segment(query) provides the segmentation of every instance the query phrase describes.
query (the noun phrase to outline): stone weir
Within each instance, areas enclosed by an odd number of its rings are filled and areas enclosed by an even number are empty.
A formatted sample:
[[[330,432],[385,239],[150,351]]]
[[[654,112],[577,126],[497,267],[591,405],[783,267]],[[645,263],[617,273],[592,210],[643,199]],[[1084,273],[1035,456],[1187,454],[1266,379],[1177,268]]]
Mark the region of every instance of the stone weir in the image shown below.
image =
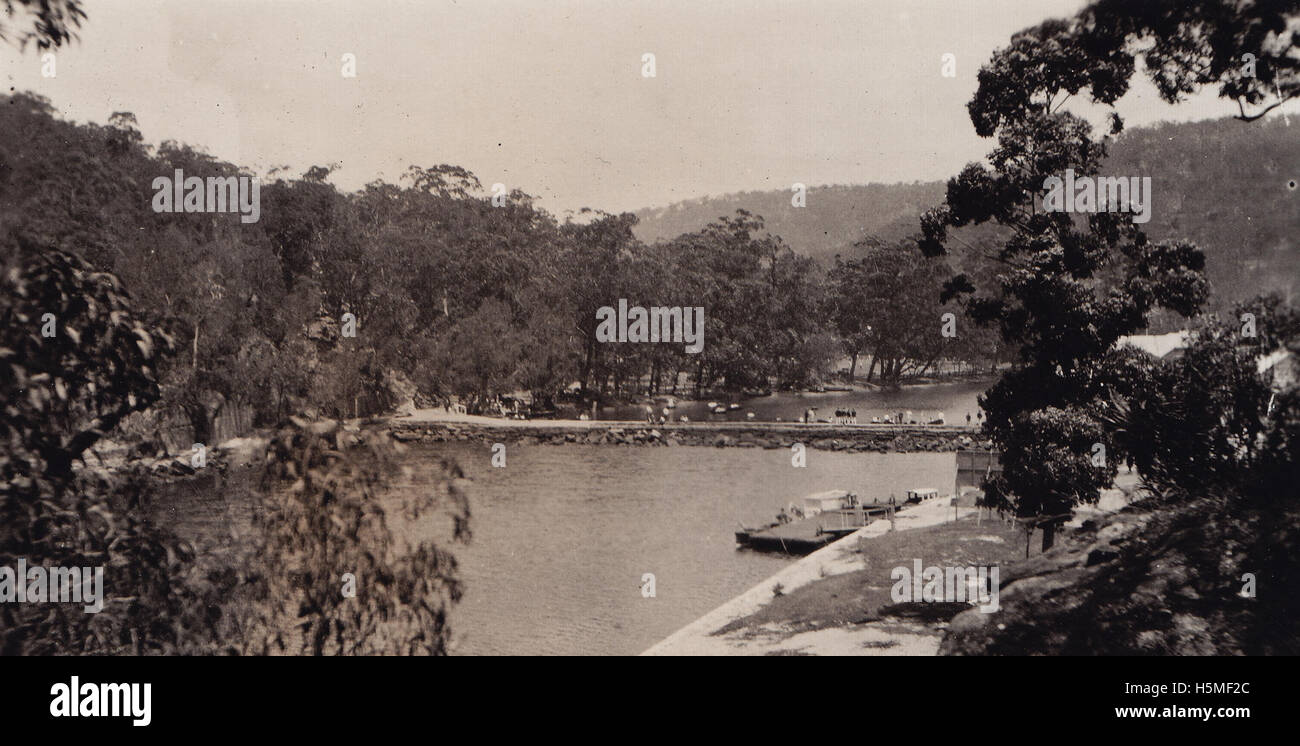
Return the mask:
[[[819,451],[934,452],[992,448],[992,443],[973,428],[954,426],[843,425],[820,423],[669,423],[657,425],[624,421],[502,421],[498,424],[427,421],[403,421],[399,419],[389,422],[393,436],[403,442],[444,442],[448,441],[505,442],[528,444],[591,444],[641,446],[709,446],[714,447],[789,448],[796,443]]]

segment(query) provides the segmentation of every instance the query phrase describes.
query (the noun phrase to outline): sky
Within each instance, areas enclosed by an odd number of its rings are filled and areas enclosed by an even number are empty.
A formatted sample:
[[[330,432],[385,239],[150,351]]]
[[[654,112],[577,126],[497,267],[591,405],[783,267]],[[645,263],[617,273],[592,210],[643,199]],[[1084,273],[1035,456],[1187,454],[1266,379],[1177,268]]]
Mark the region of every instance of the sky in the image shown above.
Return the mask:
[[[338,164],[331,182],[349,191],[377,178],[395,182],[409,165],[455,164],[472,170],[488,189],[494,183],[524,190],[557,215],[587,206],[615,212],[746,190],[789,189],[791,184],[891,183],[945,179],[988,152],[994,143],[975,135],[964,106],[975,90],[978,67],[1017,30],[1079,10],[1080,0],[414,0],[88,0],[80,40],[55,54],[55,77],[44,77],[41,52],[0,46],[6,87],[45,94],[68,120],[105,122],[115,110],[135,113],[146,141],[178,140],[262,174],[280,165],[299,175],[312,165]],[[1235,109],[1207,94],[1177,108],[1163,104],[1143,82],[1119,103],[1128,125],[1230,115]],[[955,55],[956,77],[941,76],[943,54]],[[355,78],[342,75],[344,54],[355,55]],[[645,53],[654,54],[655,77],[643,76]]]

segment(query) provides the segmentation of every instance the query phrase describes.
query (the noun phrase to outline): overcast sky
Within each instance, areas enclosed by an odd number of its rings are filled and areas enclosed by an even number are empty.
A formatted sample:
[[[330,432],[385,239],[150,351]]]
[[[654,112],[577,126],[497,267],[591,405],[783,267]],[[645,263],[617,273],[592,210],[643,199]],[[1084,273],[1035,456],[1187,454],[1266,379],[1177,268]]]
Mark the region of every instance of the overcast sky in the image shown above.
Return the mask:
[[[670,0],[579,2],[568,0],[425,0],[418,2],[315,0],[207,1],[89,0],[81,40],[56,55],[57,78],[42,78],[40,53],[0,47],[7,86],[46,94],[67,119],[104,122],[113,111],[133,111],[148,142],[176,139],[260,172],[284,164],[297,175],[313,164],[340,163],[332,182],[350,191],[377,177],[396,180],[409,164],[453,163],[472,170],[486,186],[496,182],[531,193],[556,214],[586,206],[616,211],[735,191],[826,184],[946,179],[993,146],[975,135],[966,112],[978,68],[1013,32],[1083,6],[1075,0]],[[1175,109],[1158,102],[1144,83],[1121,103],[1130,125],[1165,119],[1197,119],[1234,113],[1227,103],[1203,98]],[[956,55],[956,78],[940,76],[944,53]],[[642,77],[642,54],[655,54],[657,77]],[[341,57],[356,55],[356,78],[343,78]]]

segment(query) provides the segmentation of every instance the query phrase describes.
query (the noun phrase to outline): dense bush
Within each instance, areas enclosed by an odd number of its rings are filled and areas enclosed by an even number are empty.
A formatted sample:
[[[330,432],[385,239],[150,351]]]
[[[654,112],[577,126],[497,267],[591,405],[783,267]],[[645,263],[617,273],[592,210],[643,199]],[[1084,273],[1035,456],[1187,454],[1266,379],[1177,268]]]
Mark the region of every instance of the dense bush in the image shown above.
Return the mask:
[[[454,462],[443,462],[439,477],[432,486],[387,493],[390,478],[401,472],[396,459],[402,447],[379,431],[349,432],[333,421],[308,422],[293,420],[277,432],[269,445],[263,496],[256,513],[256,571],[248,575],[252,586],[247,592],[249,619],[242,631],[243,650],[253,653],[344,654],[446,654],[450,631],[446,616],[462,592],[454,556],[429,538],[436,512],[448,517],[452,542],[469,539],[469,506],[458,481],[462,475]]]
[[[77,467],[89,449],[127,415],[145,408],[159,396],[154,370],[159,357],[172,345],[170,336],[143,322],[133,311],[128,297],[114,276],[94,271],[76,256],[12,240],[3,246],[0,299],[0,386],[5,404],[0,423],[0,566],[15,568],[20,558],[30,567],[103,567],[103,611],[86,614],[82,604],[29,603],[0,605],[0,651],[7,653],[69,653],[170,652],[182,648],[204,621],[190,615],[202,609],[185,601],[190,557],[185,546],[140,519],[141,484],[128,476],[110,476]]]
[[[160,396],[155,372],[158,358],[173,346],[171,337],[138,317],[115,276],[94,271],[74,255],[21,243],[4,245],[0,300],[0,384],[6,401],[0,424],[0,566],[103,568],[103,611],[87,614],[82,603],[0,603],[0,654],[70,654],[284,652],[323,654],[447,652],[447,610],[461,595],[454,557],[429,539],[413,540],[402,530],[440,507],[449,516],[451,541],[467,539],[469,513],[455,464],[446,463],[434,483],[403,491],[400,505],[384,505],[390,478],[397,473],[397,447],[382,432],[346,433],[333,423],[290,423],[277,433],[268,450],[266,478],[246,564],[230,568],[214,557],[197,558],[192,548],[145,518],[153,476],[138,469],[105,470],[84,462],[89,450],[125,417],[149,406]],[[341,577],[346,571],[357,578],[356,597],[344,596]]]

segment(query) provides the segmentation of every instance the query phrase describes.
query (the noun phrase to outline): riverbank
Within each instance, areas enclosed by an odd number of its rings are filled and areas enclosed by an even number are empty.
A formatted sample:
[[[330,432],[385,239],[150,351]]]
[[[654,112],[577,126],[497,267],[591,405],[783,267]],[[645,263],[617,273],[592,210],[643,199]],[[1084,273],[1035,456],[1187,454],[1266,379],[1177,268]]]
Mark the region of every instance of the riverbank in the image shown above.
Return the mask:
[[[1004,588],[1007,574],[1017,578],[1016,567],[1035,567],[1039,560],[1024,561],[1027,541],[1033,542],[1014,521],[1006,521],[971,507],[968,499],[955,508],[949,498],[940,498],[902,511],[892,532],[887,521],[879,521],[791,565],[645,651],[647,655],[939,655],[950,626],[969,629],[988,623],[991,616],[963,603],[893,603],[891,570],[920,561],[927,567],[1002,567]],[[1066,526],[1086,528],[1128,504],[1136,478],[1125,474],[1123,486],[1106,490],[1099,505],[1085,508]]]
[[[975,428],[951,425],[912,425],[744,422],[698,422],[653,424],[631,421],[577,420],[510,420],[445,412],[439,409],[421,409],[407,415],[389,418],[385,422],[399,441],[433,443],[450,441],[507,442],[530,444],[589,444],[643,446],[698,446],[785,449],[797,443],[819,451],[934,452],[992,448],[991,442],[981,437]]]
[[[795,562],[644,651],[643,655],[767,655],[800,654],[834,655],[853,654],[932,655],[939,649],[940,638],[929,625],[905,621],[812,629],[777,624],[752,627],[743,621],[807,586],[863,569],[863,558],[859,551],[861,543],[954,521],[955,511],[947,499],[938,499],[900,511],[892,533],[889,521],[877,521],[842,539]],[[957,519],[974,516],[975,508],[956,508]]]
[[[1300,606],[1290,589],[1298,587],[1294,559],[1300,548],[1300,510],[1294,500],[1279,500],[1277,495],[1243,493],[1192,495],[1173,493],[1139,499],[1117,512],[1085,520],[1077,529],[1062,533],[1054,549],[1008,567],[1002,575],[1001,611],[994,616],[965,612],[954,618],[938,652],[943,655],[1152,655],[1171,656],[1296,655],[1300,650],[1296,621]]]

